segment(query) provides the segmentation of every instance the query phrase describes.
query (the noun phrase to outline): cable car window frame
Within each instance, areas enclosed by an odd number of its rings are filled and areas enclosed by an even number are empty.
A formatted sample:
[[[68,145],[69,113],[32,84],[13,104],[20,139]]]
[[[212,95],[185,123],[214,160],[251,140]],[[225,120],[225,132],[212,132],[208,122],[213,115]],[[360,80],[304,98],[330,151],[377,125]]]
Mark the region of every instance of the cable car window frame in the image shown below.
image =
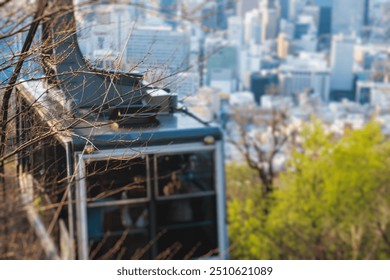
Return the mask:
[[[145,156],[149,165],[147,175],[148,180],[147,184],[157,192],[157,181],[150,178],[151,172],[156,173],[155,167],[151,170],[150,158],[156,163],[156,156],[171,154],[202,152],[208,151],[213,153],[214,182],[214,191],[202,193],[190,194],[188,198],[193,198],[209,196],[214,196],[215,202],[217,237],[217,241],[219,249],[225,249],[226,238],[224,231],[225,215],[223,198],[224,192],[223,188],[224,180],[221,176],[222,169],[217,165],[221,164],[222,150],[222,145],[219,141],[211,145],[206,145],[201,142],[178,144],[159,146],[137,147],[129,149],[110,149],[97,151],[92,154],[79,153],[75,153],[77,170],[76,179],[77,179],[76,188],[76,199],[80,203],[76,203],[78,243],[79,255],[80,259],[89,259],[89,241],[87,223],[87,210],[88,206],[87,199],[86,172],[86,164],[90,161],[117,159],[123,160]],[[120,201],[102,202],[101,206],[114,206],[133,205],[152,202],[151,200],[140,202]],[[170,199],[186,199],[185,197],[177,196],[166,199],[160,199],[154,194],[154,203]],[[220,256],[226,255],[225,251],[221,251]],[[149,226],[156,227],[153,225],[154,219]]]
[[[151,195],[152,187],[150,183],[151,178],[150,177],[150,156],[146,154],[140,155],[135,155],[129,158],[127,156],[120,158],[112,157],[105,159],[90,159],[85,161],[85,167],[92,162],[103,161],[117,160],[118,161],[130,161],[134,159],[145,157],[146,169],[145,167],[146,177],[145,176],[146,183],[146,196],[139,198],[131,198],[112,201],[99,202],[93,201],[88,201],[89,198],[87,196],[87,207],[90,208],[98,207],[113,206],[118,206],[132,204],[146,203],[151,201]]]

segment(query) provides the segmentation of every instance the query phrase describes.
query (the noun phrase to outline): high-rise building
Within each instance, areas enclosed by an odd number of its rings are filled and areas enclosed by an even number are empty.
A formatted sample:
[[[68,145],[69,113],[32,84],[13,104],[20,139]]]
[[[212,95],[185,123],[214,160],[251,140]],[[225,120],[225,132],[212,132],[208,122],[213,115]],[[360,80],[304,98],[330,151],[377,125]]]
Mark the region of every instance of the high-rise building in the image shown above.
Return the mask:
[[[364,15],[364,25],[367,26],[369,25],[370,15],[370,0],[365,0]]]
[[[341,33],[345,35],[351,34],[355,34],[358,36],[360,36],[364,25],[365,15],[366,0],[341,0],[337,1],[333,1],[332,18],[332,33],[337,34]]]
[[[206,3],[202,9],[201,18],[202,26],[207,32],[212,31],[218,29],[218,6],[216,2],[211,2],[211,1]]]
[[[243,17],[245,17],[245,14],[250,11],[254,9],[258,8],[259,2],[259,0],[237,0],[237,15]]]
[[[163,17],[165,20],[165,22],[175,28],[177,27],[178,23],[177,19],[178,9],[178,0],[160,0],[160,12]]]
[[[245,42],[247,45],[254,44],[260,44],[262,40],[263,36],[262,34],[263,30],[262,25],[263,22],[262,15],[258,9],[253,9],[245,14],[245,18],[244,22],[245,26],[245,32],[244,36]]]
[[[236,91],[238,86],[239,64],[239,58],[238,47],[231,45],[220,46],[227,43],[222,41],[215,38],[207,38],[205,44],[205,54],[208,58],[206,64],[207,72],[205,73],[205,77],[206,85],[210,86],[214,86],[219,88],[224,91],[231,92]]]
[[[301,53],[301,56],[297,58],[290,57],[279,69],[279,77],[282,93],[287,96],[300,93],[306,91],[311,91],[321,97],[324,102],[329,102],[330,84],[330,72],[325,59],[317,55],[306,53]]]
[[[289,20],[294,21],[299,15],[305,6],[306,4],[306,0],[290,0],[289,3]]]
[[[290,0],[280,0],[280,7],[281,11],[280,15],[282,19],[287,19],[285,20],[289,19]]]
[[[219,29],[224,30],[227,28],[227,24],[226,3],[227,5],[226,0],[215,0],[217,4],[217,25]]]
[[[242,18],[238,16],[232,16],[228,18],[228,39],[231,44],[237,45],[239,46],[243,44],[244,40],[244,24]]]
[[[156,69],[160,69],[167,72],[173,72],[185,69],[189,66],[190,46],[190,39],[187,33],[173,30],[171,26],[136,26],[132,31],[127,46],[127,57],[130,64],[140,71],[146,71]]]
[[[339,35],[334,37],[332,41],[331,60],[331,90],[337,92],[351,92],[353,88],[353,83],[354,75],[353,71],[355,38],[346,37],[343,35]]]
[[[281,33],[278,35],[277,44],[277,49],[278,57],[281,59],[285,59],[289,53],[290,45],[290,43],[288,38],[285,33]]]
[[[249,45],[250,44],[259,44],[267,40],[276,38],[279,31],[279,26],[280,8],[276,0],[262,0],[257,8],[253,9],[249,11],[245,14],[245,43]]]
[[[318,31],[319,35],[329,34],[331,33],[332,19],[332,6],[333,0],[315,0],[315,4],[319,7],[320,11],[319,27]]]
[[[279,29],[280,8],[279,4],[277,0],[262,0],[259,6],[259,10],[262,16],[262,40],[263,42],[270,39],[275,39],[277,36]]]

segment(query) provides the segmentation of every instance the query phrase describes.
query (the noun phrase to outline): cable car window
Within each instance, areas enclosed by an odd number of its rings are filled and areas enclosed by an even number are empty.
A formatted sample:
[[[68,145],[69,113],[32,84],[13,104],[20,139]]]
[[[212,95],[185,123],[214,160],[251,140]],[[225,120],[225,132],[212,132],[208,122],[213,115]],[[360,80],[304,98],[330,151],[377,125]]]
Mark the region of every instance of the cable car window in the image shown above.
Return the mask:
[[[132,258],[140,251],[142,251],[150,240],[149,217],[149,209],[146,204],[138,205],[128,205],[103,206],[95,207],[88,207],[87,211],[88,221],[88,235],[90,251],[90,258],[112,258],[120,254],[127,259]],[[113,251],[112,249],[116,243],[122,250]],[[106,256],[111,252],[113,256]],[[142,258],[143,256],[137,257]]]
[[[214,192],[214,154],[209,151],[205,151],[201,152],[176,154],[169,154],[157,156],[157,196],[160,198],[169,198],[175,196],[183,196],[187,195]]]
[[[89,258],[94,259],[124,258],[129,259],[133,258],[140,259],[144,258],[151,259],[150,250],[145,250],[151,239],[150,232],[149,203],[148,178],[147,171],[148,169],[147,156],[124,160],[114,159],[94,161],[89,162],[86,166],[87,176],[86,180],[87,190],[87,223],[89,246]],[[117,247],[120,249],[112,250]]]
[[[202,257],[208,254],[214,255],[213,251],[218,247],[216,205],[216,199],[215,195],[208,196],[169,200],[165,200],[157,202],[156,215],[157,231],[165,231],[161,239],[156,242],[159,255],[165,251],[172,251],[172,246],[176,246],[174,258],[197,258]]]
[[[89,202],[97,203],[101,204],[119,200],[126,201],[144,201],[148,199],[147,170],[146,157],[142,158],[138,157],[130,160],[117,160],[93,161],[87,165],[87,198]]]
[[[198,258],[205,256],[212,256],[217,253],[215,250],[218,246],[216,204],[215,179],[215,159],[214,152],[210,151],[201,151],[197,152],[188,152],[177,154],[166,154],[155,156],[156,192],[157,197],[156,206],[156,226],[158,232],[165,232],[157,242],[157,256],[163,258],[168,258],[172,257],[177,259]],[[173,256],[165,256],[167,252]]]

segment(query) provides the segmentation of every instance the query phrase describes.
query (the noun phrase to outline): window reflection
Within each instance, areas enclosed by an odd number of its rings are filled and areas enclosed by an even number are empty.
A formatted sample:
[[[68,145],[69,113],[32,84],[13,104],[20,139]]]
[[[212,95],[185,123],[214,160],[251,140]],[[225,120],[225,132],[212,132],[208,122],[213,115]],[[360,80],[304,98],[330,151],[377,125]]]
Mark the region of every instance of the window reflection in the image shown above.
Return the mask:
[[[120,160],[92,161],[86,166],[87,176],[86,180],[87,186],[87,220],[88,236],[90,252],[90,258],[95,259],[104,258],[123,258],[127,259],[134,258],[150,258],[150,252],[140,253],[150,240],[150,224],[149,205],[147,202],[149,199],[147,183],[147,162],[146,157],[139,157],[129,160]],[[112,250],[115,246],[119,250]]]
[[[148,198],[146,175],[146,160],[141,158],[138,158],[130,160],[120,160],[98,161],[93,162],[87,166],[87,171],[88,175],[87,180],[87,198],[92,202],[105,202],[117,200],[124,200],[144,198]]]
[[[166,197],[174,195],[179,195],[196,193],[210,191],[214,190],[213,186],[214,182],[213,155],[211,152],[198,152],[196,153],[188,153],[172,155],[165,155],[157,157],[157,167],[158,189],[158,196],[162,197]]]

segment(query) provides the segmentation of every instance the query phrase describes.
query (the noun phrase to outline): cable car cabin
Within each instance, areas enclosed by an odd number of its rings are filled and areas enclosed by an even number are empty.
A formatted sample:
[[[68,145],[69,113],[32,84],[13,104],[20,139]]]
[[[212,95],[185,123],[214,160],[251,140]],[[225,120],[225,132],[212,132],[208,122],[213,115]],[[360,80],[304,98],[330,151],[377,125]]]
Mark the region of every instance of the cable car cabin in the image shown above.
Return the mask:
[[[29,172],[43,186],[42,195],[51,196],[53,205],[64,200],[60,216],[68,222],[68,227],[77,242],[78,259],[155,259],[174,258],[181,259],[210,257],[225,258],[227,251],[225,216],[225,199],[222,136],[218,127],[207,126],[183,112],[155,116],[156,123],[141,125],[122,125],[98,115],[91,113],[78,124],[74,125],[75,120],[67,120],[61,109],[54,110],[59,103],[52,100],[49,91],[44,95],[41,82],[28,82],[18,86],[17,112],[23,112],[18,115],[17,126],[19,145],[36,141],[18,154],[19,172]],[[34,103],[38,95],[40,101]]]
[[[167,91],[147,85],[139,74],[101,71],[88,65],[79,49],[72,0],[55,1],[60,13],[55,13],[42,24],[42,40],[45,44],[42,65],[45,79],[21,83],[16,87],[15,120],[19,173],[31,173],[40,187],[36,190],[40,201],[49,201],[55,210],[50,221],[62,219],[66,222],[70,238],[76,245],[76,258],[81,259],[160,259],[227,258],[227,248],[222,134],[219,128],[205,124],[185,110],[178,109],[176,96]],[[58,244],[61,238],[56,238]]]

